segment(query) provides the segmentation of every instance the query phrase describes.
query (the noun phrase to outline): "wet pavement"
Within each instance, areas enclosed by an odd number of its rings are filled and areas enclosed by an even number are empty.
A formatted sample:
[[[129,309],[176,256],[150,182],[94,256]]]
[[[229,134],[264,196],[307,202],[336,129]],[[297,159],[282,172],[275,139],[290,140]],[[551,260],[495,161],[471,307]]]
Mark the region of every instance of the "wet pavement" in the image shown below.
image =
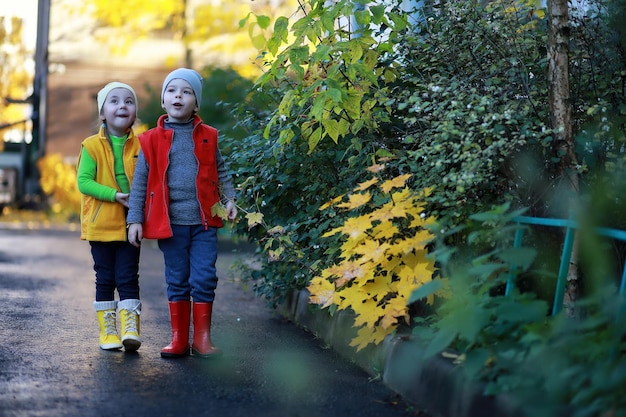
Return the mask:
[[[218,262],[219,284],[214,305],[212,339],[225,353],[218,360],[206,360],[190,357],[182,359],[161,359],[159,350],[169,343],[171,334],[161,255],[154,241],[145,241],[141,254],[140,277],[142,305],[141,326],[143,343],[138,352],[104,351],[98,348],[98,326],[92,304],[95,291],[92,264],[88,243],[80,240],[76,231],[37,229],[32,231],[0,227],[0,416],[15,417],[56,416],[217,416],[221,417],[250,416],[300,417],[333,416],[421,416],[378,380],[373,380],[359,367],[344,360],[317,339],[273,311],[242,282],[230,268],[234,261],[250,259],[251,254],[228,240],[222,240]]]

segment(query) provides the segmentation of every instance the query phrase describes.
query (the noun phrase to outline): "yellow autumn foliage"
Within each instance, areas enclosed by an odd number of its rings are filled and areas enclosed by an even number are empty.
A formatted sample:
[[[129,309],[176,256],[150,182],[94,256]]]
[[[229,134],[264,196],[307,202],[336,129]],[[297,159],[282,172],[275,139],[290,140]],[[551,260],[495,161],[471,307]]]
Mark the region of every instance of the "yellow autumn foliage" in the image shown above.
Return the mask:
[[[418,193],[405,186],[411,175],[405,174],[380,183],[375,179],[369,180],[355,187],[352,194],[336,198],[322,206],[321,211],[331,208],[353,210],[359,208],[359,214],[347,218],[344,224],[327,232],[324,237],[340,234],[344,236],[340,254],[336,263],[320,271],[310,282],[307,288],[310,293],[309,302],[325,308],[333,306],[340,310],[351,309],[355,314],[354,326],[358,328],[357,335],[350,344],[360,350],[371,344],[378,344],[394,332],[402,321],[408,321],[408,300],[415,289],[431,281],[435,270],[434,261],[428,254],[426,246],[434,237],[425,227],[435,220],[425,214],[423,198],[427,190]],[[381,201],[372,197],[374,184],[378,186],[379,194],[387,198],[384,203],[376,205],[371,201]],[[377,165],[378,169],[369,169],[374,175],[384,169]]]
[[[52,212],[56,214],[79,215],[81,195],[78,189],[77,182],[76,169],[75,165],[64,161],[61,154],[49,154],[38,160],[37,164],[40,175],[40,185],[43,193],[48,196],[50,205]]]

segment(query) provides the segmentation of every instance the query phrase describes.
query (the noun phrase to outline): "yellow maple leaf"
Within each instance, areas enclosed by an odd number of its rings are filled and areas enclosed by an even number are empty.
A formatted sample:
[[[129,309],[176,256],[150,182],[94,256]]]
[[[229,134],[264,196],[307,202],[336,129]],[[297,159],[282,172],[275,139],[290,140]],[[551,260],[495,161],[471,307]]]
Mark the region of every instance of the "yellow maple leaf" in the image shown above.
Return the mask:
[[[417,281],[412,267],[407,265],[403,263],[397,266],[393,272],[394,272],[399,279],[391,284],[391,290],[396,293],[400,292],[400,288],[405,287],[417,287]]]
[[[389,250],[389,254],[395,256],[400,256],[409,252],[413,249],[412,242],[410,238],[404,238],[402,239],[396,239],[392,246]]]
[[[338,264],[337,264],[325,269],[332,275],[336,277],[335,284],[337,288],[341,288],[352,280],[363,277],[367,272],[366,268],[364,268],[360,262],[350,261],[345,260]]]
[[[395,331],[401,320],[408,320],[408,300],[416,288],[431,280],[435,269],[432,259],[428,258],[426,246],[434,236],[422,227],[435,220],[424,213],[425,204],[422,198],[430,192],[427,188],[418,193],[405,186],[412,174],[406,174],[382,183],[379,188],[389,196],[387,204],[368,206],[369,212],[346,220],[343,225],[328,232],[323,236],[331,236],[339,232],[348,237],[341,245],[338,258],[340,262],[322,271],[321,278],[326,279],[326,301],[330,295],[328,283],[334,284],[334,300],[338,309],[352,309],[355,314],[354,327],[359,328],[358,335],[350,344],[360,350],[370,344],[378,344]],[[367,193],[350,195],[349,200],[336,206],[351,209],[361,207],[371,201],[372,197],[367,190],[377,183],[377,178],[358,184],[354,191]],[[373,173],[384,169],[384,164],[369,167]],[[406,218],[411,222],[407,228],[406,222],[397,222],[398,218]],[[404,224],[401,231],[398,224]],[[433,296],[427,301],[432,302]]]
[[[346,240],[341,246],[341,251],[346,257],[350,257],[350,255],[354,253],[354,248],[360,244],[361,244],[363,240],[365,240],[366,236],[367,235],[363,234],[358,237],[358,238]]]
[[[362,303],[363,299],[367,296],[360,287],[356,286],[347,286],[342,288],[338,297],[337,305],[340,310],[351,308],[353,302]]]
[[[385,168],[385,164],[374,164],[374,165],[367,167],[367,169],[369,172],[376,173],[383,171]]]
[[[268,230],[267,232],[269,235],[274,236],[281,235],[285,233],[285,228],[279,225],[277,226],[275,226]]]
[[[361,262],[361,268],[362,274],[354,279],[355,285],[362,286],[370,280],[374,278],[375,271],[377,267],[376,263],[369,261],[363,262],[363,258],[360,258],[356,261]]]
[[[414,249],[420,249],[424,248],[427,244],[431,242],[434,237],[432,233],[429,230],[423,229],[415,232],[408,240],[410,246]]]
[[[383,222],[388,222],[395,218],[403,218],[407,216],[407,211],[410,207],[406,204],[388,202],[370,214],[370,218],[373,220],[377,220]]]
[[[362,255],[361,262],[379,262],[385,255],[386,250],[389,248],[389,244],[383,242],[382,244],[375,240],[372,239],[362,240],[362,242],[352,250],[352,253]]]
[[[251,212],[253,213],[249,213],[245,216],[248,221],[248,230],[252,229],[255,226],[263,223],[263,214],[259,212]]]
[[[397,327],[398,322],[398,318],[406,318],[408,310],[406,303],[406,300],[399,297],[394,297],[388,300],[384,310],[384,314],[381,320],[380,325],[386,330]]]
[[[375,327],[380,318],[382,314],[382,309],[379,308],[376,301],[370,298],[365,300],[361,302],[353,302],[351,306],[352,310],[356,313],[354,324],[355,327],[363,326],[364,325],[371,328]]]
[[[399,234],[399,230],[398,227],[388,222],[384,222],[377,225],[372,231],[372,236],[380,241],[385,240],[391,239],[395,235]]]
[[[348,239],[357,239],[363,235],[366,231],[372,227],[372,222],[369,216],[366,215],[362,216],[354,217],[347,219],[342,228],[342,232],[350,238]]]
[[[409,225],[410,228],[420,228],[430,224],[434,224],[434,220],[432,217],[428,217],[420,210],[412,212],[414,215]]]
[[[413,174],[403,174],[405,175],[398,176],[392,179],[385,181],[380,187],[382,191],[388,193],[394,188],[400,188],[405,186],[407,181]]]
[[[327,202],[320,206],[318,210],[324,210],[332,206],[343,199],[343,195],[339,195],[341,196],[336,197],[328,202]]]
[[[355,186],[354,191],[363,191],[367,189],[378,182],[379,181],[378,178],[373,178],[365,182],[361,183],[356,187]]]
[[[337,227],[323,234],[322,237],[329,237],[343,231],[343,227]]]
[[[310,303],[317,304],[324,308],[328,307],[336,303],[337,295],[335,291],[335,287],[333,283],[324,278],[316,277],[311,280],[307,288],[310,293],[309,300]]]
[[[371,194],[368,192],[364,193],[359,193],[351,194],[347,202],[339,204],[337,204],[337,207],[348,209],[352,209],[357,208],[363,205],[368,203],[371,199]]]
[[[391,291],[397,294],[398,297],[405,300],[409,298],[412,292],[420,286],[432,280],[434,269],[434,264],[430,261],[423,260],[414,263],[413,265],[409,264],[404,264],[400,266],[394,271],[399,278],[400,279],[390,284]],[[431,304],[434,300],[434,297],[429,296],[427,303]]]
[[[378,344],[382,342],[389,333],[384,329],[380,325],[373,328],[363,327],[358,330],[357,335],[350,343],[351,348],[356,346],[357,352],[365,348],[370,344]]]
[[[408,187],[404,187],[402,190],[391,193],[391,198],[394,202],[398,203],[403,202],[409,203],[411,207],[414,207],[416,203],[415,198],[415,192]]]
[[[413,269],[416,278],[420,285],[432,281],[433,274],[435,270],[434,262],[430,261],[426,262],[421,262],[415,265]]]
[[[227,219],[228,217],[226,209],[220,202],[216,202],[211,208],[211,215],[214,216],[220,217],[222,219]]]
[[[391,290],[390,283],[391,285],[391,274],[383,275],[379,274],[372,280],[370,280],[361,287],[362,291],[363,291],[371,297],[381,294],[388,294]]]
[[[387,250],[387,254],[388,256],[382,260],[380,265],[385,271],[390,272],[394,271],[397,265],[401,264],[403,262],[402,261],[401,257],[397,256],[389,256],[389,254],[390,250]],[[391,244],[390,249],[393,247]]]

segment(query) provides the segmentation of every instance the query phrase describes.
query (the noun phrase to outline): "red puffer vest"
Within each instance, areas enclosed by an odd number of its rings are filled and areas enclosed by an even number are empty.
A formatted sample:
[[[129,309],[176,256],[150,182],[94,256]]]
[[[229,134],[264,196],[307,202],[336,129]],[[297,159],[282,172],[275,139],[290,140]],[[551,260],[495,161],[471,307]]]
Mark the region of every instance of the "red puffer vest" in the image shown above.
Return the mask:
[[[156,127],[145,132],[139,136],[142,151],[149,167],[143,228],[143,238],[158,239],[168,238],[172,236],[172,232],[169,219],[169,191],[167,183],[167,169],[169,165],[169,153],[172,143],[173,131],[164,128],[164,121],[167,116],[163,114],[159,119]],[[218,133],[216,129],[203,123],[201,119],[196,115],[194,121],[193,139],[194,143],[194,152],[199,164],[196,180],[197,193],[204,227],[222,227],[223,223],[220,217],[211,215],[211,209],[215,203],[219,203],[218,180],[216,161],[216,156],[218,141]]]

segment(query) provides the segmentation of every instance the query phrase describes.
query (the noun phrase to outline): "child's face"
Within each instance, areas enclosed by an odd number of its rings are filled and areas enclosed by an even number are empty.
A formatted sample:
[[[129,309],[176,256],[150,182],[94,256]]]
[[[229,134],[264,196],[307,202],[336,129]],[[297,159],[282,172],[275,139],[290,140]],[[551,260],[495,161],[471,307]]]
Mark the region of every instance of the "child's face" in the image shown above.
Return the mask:
[[[176,78],[169,82],[165,90],[163,96],[163,108],[167,113],[170,121],[183,123],[189,121],[197,109],[197,105],[194,91],[190,84],[185,80]]]
[[[105,121],[110,134],[121,137],[126,135],[128,130],[135,122],[137,109],[135,100],[133,95],[127,88],[113,88],[108,94],[103,104],[100,116],[101,120]]]

